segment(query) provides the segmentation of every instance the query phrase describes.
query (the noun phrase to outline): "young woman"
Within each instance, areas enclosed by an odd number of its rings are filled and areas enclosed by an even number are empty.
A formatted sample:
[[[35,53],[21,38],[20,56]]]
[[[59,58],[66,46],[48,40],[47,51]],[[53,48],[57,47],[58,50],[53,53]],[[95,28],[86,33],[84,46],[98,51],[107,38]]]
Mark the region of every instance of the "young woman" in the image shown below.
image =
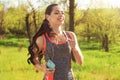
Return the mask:
[[[74,80],[74,76],[73,75],[71,65],[72,55],[72,53],[74,57],[77,64],[81,65],[83,62],[83,56],[78,45],[77,38],[76,40],[76,36],[73,32],[69,31],[63,31],[62,28],[63,22],[64,24],[65,16],[63,10],[58,4],[51,4],[46,8],[45,15],[45,19],[44,19],[42,24],[40,28],[36,34],[33,38],[33,42],[32,43],[29,47],[29,49],[28,49],[31,56],[30,57],[28,60],[28,62],[32,62],[35,67],[40,71],[44,72],[45,73],[44,80],[50,80],[46,78],[47,74],[54,74],[53,76],[53,80]],[[47,61],[51,60],[54,67],[55,68],[48,68],[47,63],[49,62]],[[47,64],[42,64],[41,61],[41,60],[43,57],[43,55],[46,63]]]

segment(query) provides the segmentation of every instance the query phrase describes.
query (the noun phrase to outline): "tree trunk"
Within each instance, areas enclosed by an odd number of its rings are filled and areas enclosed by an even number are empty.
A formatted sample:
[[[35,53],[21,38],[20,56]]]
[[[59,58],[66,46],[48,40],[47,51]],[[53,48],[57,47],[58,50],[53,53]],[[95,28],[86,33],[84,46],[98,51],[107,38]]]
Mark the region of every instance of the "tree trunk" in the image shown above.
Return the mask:
[[[69,30],[74,32],[74,3],[75,1],[74,0],[70,0],[69,5]]]
[[[28,1],[28,3],[32,9],[32,13],[30,13],[34,15],[32,16],[33,18],[34,30],[36,32],[37,32],[37,28],[36,19],[36,13],[35,9],[29,0]]]
[[[29,20],[29,14],[26,15],[26,21],[25,19],[26,23],[26,27],[29,40],[30,45],[32,42],[32,38],[30,33],[30,29]]]
[[[0,34],[3,34],[1,35],[5,34],[5,28],[3,27],[4,19],[4,11],[0,11]]]
[[[90,25],[88,23],[87,25],[86,31],[87,35],[87,42],[90,42],[90,37],[91,39],[90,32],[91,34],[90,29]]]
[[[108,35],[105,34],[103,37],[102,44],[102,48],[106,51],[104,52],[109,52],[109,47],[108,43],[109,45],[108,40]]]
[[[36,13],[34,9],[33,10],[33,21],[35,29],[35,32],[37,32],[37,28],[36,17]]]
[[[108,35],[105,35],[105,47],[104,48],[106,52],[109,52],[108,40]]]

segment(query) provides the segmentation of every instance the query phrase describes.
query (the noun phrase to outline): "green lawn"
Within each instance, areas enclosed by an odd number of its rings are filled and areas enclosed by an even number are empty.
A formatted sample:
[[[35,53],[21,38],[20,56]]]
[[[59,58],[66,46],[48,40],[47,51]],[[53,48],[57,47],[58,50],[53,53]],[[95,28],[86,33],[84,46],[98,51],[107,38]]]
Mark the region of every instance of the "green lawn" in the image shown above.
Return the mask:
[[[86,51],[83,51],[84,57],[85,57],[84,64],[80,69],[78,65],[77,68],[75,64],[74,67],[74,68],[76,79],[77,77],[79,78],[75,80],[120,80],[120,62],[119,64],[120,58],[120,54],[106,53],[101,51],[93,50],[92,51],[90,50]]]
[[[73,63],[72,65],[74,72],[75,80],[120,80],[120,49],[119,45],[112,46],[111,51],[108,53],[105,52],[101,50],[92,49],[88,49],[86,45],[81,44],[81,49],[85,59],[84,58],[84,62],[83,66],[78,66],[77,64]],[[0,80],[42,80],[43,75],[44,74],[40,72],[36,72],[36,70],[31,63],[30,66],[27,62],[28,55],[27,54],[27,46],[28,44],[26,39],[20,40],[15,39],[11,39],[9,40],[1,40],[0,43]],[[21,44],[24,47],[20,47]],[[84,49],[83,47],[84,45]],[[86,46],[86,50],[85,48]]]
[[[36,69],[31,65],[30,66],[27,62],[28,55],[27,54],[27,48],[22,48],[19,52],[19,49],[15,47],[10,47],[0,46],[0,80],[43,80],[41,79],[43,74],[39,72],[40,73],[36,73]]]

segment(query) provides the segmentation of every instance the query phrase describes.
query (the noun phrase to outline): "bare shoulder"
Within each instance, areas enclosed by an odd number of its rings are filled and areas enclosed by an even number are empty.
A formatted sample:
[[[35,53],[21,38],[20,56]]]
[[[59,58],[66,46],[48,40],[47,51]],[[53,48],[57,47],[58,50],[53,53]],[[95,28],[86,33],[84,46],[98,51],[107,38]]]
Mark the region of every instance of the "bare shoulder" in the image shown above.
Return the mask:
[[[74,32],[70,31],[65,31],[70,34],[72,38],[76,38],[76,34]]]
[[[39,44],[42,42],[43,42],[43,38],[44,37],[40,36],[36,39],[36,43]]]
[[[36,43],[41,50],[43,47],[43,38],[44,37],[40,36],[36,39]]]

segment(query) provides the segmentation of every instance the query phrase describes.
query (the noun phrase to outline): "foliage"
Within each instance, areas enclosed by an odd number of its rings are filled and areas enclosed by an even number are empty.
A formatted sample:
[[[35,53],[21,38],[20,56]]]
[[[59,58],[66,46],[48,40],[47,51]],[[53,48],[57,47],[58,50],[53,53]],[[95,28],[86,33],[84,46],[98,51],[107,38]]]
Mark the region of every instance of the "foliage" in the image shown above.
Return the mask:
[[[25,21],[25,16],[27,9],[27,7],[23,5],[22,5],[17,8],[11,7],[6,10],[5,15],[5,19],[4,26],[8,27],[7,28],[7,32],[9,33],[18,34],[19,31],[19,34],[25,34],[25,23],[24,19]]]
[[[75,12],[74,18],[75,20],[74,19],[75,26],[74,24],[75,32],[78,36],[80,36],[81,41],[82,40],[86,40],[89,42],[92,40],[96,41],[101,45],[97,46],[100,47],[104,49],[109,47],[110,44],[116,42],[120,37],[120,31],[119,33],[120,27],[120,23],[118,22],[120,19],[120,17],[119,8],[98,8],[94,9],[94,8],[91,9],[89,8],[85,10],[81,10],[77,8],[73,11]],[[17,7],[10,7],[6,9],[5,9],[1,12],[0,13],[1,18],[0,19],[0,33],[5,35],[7,32],[7,35],[11,34],[16,36],[23,37],[29,37],[28,35],[27,28],[29,27],[30,29],[29,28],[30,39],[32,38],[32,37],[39,28],[44,18],[44,12],[46,5],[44,6],[42,6],[36,9],[33,5],[28,5],[22,4]],[[66,18],[64,26],[63,24],[65,30],[69,30],[69,8],[68,1],[66,0],[61,1],[61,2],[53,0],[48,2],[49,3],[56,2],[60,3],[64,7],[65,11],[65,16]],[[27,15],[29,15],[28,20],[28,27],[27,27],[26,23],[26,19]],[[47,4],[46,1],[43,1],[44,4]],[[63,5],[67,5],[65,6]],[[76,5],[75,6],[76,8]]]
[[[0,6],[0,13],[3,9],[3,7],[1,3]]]
[[[94,40],[98,41],[101,45],[101,47],[105,49],[107,46],[109,49],[109,44],[116,41],[120,36],[118,35],[120,35],[118,30],[120,30],[120,24],[116,21],[119,21],[120,17],[119,19],[119,9],[115,8],[117,9],[106,9],[102,8],[104,9],[90,9],[85,13],[87,13],[86,16],[82,16],[84,17],[80,20],[76,18],[77,20],[77,22],[81,22],[81,24],[76,25],[76,27],[75,32],[79,35],[85,39],[87,38],[88,43],[89,41],[94,39]],[[105,42],[106,41],[106,37],[104,36],[107,36],[108,40],[109,41]],[[106,44],[108,45],[103,45]]]
[[[3,6],[0,2],[0,34],[4,34],[5,32],[5,28],[3,27],[4,17],[4,13]]]

